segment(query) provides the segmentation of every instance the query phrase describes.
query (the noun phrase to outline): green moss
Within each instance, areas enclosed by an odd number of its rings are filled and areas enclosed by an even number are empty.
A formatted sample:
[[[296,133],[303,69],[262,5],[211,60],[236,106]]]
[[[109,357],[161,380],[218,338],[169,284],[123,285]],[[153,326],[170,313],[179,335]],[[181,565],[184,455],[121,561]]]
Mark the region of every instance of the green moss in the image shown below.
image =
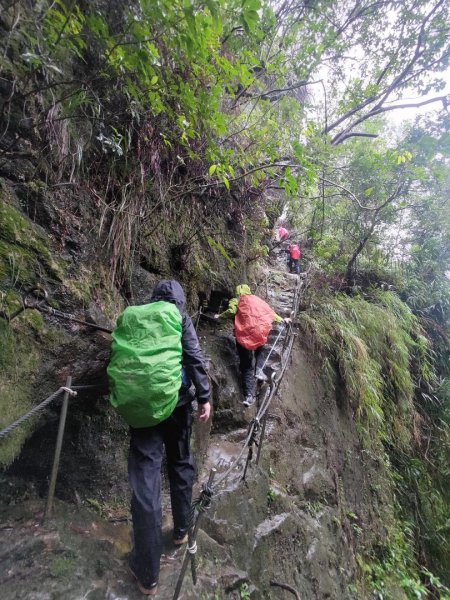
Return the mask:
[[[68,342],[68,335],[66,331],[63,327],[50,327],[44,330],[43,334],[43,338],[45,342],[45,346],[48,351],[55,351],[63,345]]]
[[[77,301],[78,305],[84,308],[88,307],[91,302],[95,302],[100,307],[105,316],[114,321],[119,313],[123,310],[124,306],[123,299],[117,289],[111,285],[108,274],[102,265],[98,264],[94,270],[90,270],[82,265],[70,279],[65,279],[63,284],[66,289]]]
[[[63,282],[64,285],[75,298],[85,307],[92,301],[94,284],[96,277],[96,272],[88,269],[84,266],[81,266],[74,277],[66,278]]]
[[[41,180],[37,179],[38,180],[33,180],[28,182],[27,186],[29,191],[34,194],[41,194],[47,190],[48,188],[47,184]]]
[[[4,428],[16,420],[30,409],[33,404],[33,381],[37,373],[40,362],[39,352],[29,335],[24,333],[19,329],[13,328],[0,318],[0,338],[3,342],[0,346],[0,429]],[[6,466],[12,462],[20,450],[32,427],[32,420],[29,420],[14,431],[0,444],[0,465]]]
[[[22,322],[27,327],[31,330],[37,333],[43,333],[45,329],[44,319],[41,313],[36,310],[26,310],[18,317]]]
[[[84,279],[78,279],[76,280],[72,280],[67,286],[74,297],[85,307],[92,301],[92,294],[91,283]]]
[[[95,290],[99,293],[97,295],[102,307],[103,312],[110,320],[114,322],[116,320],[117,316],[124,308],[124,304],[123,299],[115,290],[108,287],[109,286],[104,286],[101,290]]]
[[[54,259],[48,247],[48,241],[45,236],[14,208],[5,202],[6,193],[0,189],[0,282],[14,287],[35,285],[41,281],[43,275],[61,280],[63,278],[64,270],[61,264]]]
[[[0,292],[0,311],[4,312],[7,315],[11,315],[17,311],[22,305],[22,300],[19,294],[10,289],[5,291]]]
[[[71,574],[76,570],[77,566],[77,560],[73,557],[57,557],[51,564],[49,568],[50,574],[55,578],[65,578]]]

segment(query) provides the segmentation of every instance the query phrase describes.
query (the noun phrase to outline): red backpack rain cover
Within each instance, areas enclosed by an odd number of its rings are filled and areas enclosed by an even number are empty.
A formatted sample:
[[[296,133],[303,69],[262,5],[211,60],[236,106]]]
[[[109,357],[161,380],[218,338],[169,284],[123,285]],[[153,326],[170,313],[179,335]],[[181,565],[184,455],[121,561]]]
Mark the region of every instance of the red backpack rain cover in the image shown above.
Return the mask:
[[[237,312],[235,318],[235,335],[236,339],[240,345],[249,350],[254,350],[264,345],[267,341],[268,336],[275,318],[276,314],[267,303],[257,296],[253,295],[242,295],[239,299]]]

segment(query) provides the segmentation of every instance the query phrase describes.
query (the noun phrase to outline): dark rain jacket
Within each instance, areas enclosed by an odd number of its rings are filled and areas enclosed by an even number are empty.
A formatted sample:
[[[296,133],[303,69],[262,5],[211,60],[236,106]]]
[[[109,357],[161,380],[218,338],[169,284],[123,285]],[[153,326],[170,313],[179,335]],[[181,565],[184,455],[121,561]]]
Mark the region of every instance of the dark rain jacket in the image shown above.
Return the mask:
[[[161,280],[154,289],[150,302],[163,301],[170,302],[176,305],[180,312],[182,317],[182,348],[183,354],[182,361],[182,365],[189,380],[187,388],[192,381],[196,390],[196,396],[199,404],[205,404],[210,401],[210,386],[206,368],[206,362],[199,343],[198,337],[191,319],[185,309],[185,305],[186,301],[184,292],[180,284],[175,280]],[[187,402],[181,393],[178,405]],[[184,381],[182,386],[187,387]]]

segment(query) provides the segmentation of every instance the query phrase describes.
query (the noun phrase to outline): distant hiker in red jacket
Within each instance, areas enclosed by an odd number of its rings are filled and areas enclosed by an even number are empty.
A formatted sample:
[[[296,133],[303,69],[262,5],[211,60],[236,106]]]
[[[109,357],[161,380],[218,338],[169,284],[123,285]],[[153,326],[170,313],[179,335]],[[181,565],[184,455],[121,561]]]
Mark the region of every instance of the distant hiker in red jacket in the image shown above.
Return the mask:
[[[289,233],[287,229],[283,227],[279,227],[278,230],[278,237],[280,241],[284,241],[289,237]]]
[[[301,257],[301,253],[300,248],[298,244],[291,243],[289,246],[288,251],[289,256],[288,260],[288,264],[289,272],[291,273],[300,274],[300,268],[299,261]]]
[[[237,297],[230,300],[228,309],[222,313],[214,315],[216,319],[234,317],[234,329],[237,351],[239,357],[241,378],[244,396],[244,406],[251,406],[255,401],[255,378],[262,381],[268,380],[262,368],[265,358],[264,348],[271,330],[273,322],[292,322],[288,317],[284,319],[275,313],[267,303],[257,296],[251,294],[249,286],[245,284],[237,285],[236,291]],[[255,372],[253,365],[253,356],[255,360]]]

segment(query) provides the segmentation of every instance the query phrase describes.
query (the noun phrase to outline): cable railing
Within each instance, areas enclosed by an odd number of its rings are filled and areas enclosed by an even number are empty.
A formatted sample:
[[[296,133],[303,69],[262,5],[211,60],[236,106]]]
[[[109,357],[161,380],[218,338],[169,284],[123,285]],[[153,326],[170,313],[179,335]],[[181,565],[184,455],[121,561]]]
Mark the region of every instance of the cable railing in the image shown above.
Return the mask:
[[[51,516],[61,453],[68,407],[69,397],[76,397],[77,391],[71,387],[72,377],[68,376],[66,381],[66,385],[61,387],[10,425],[0,431],[0,441],[4,439],[16,429],[24,423],[43,410],[63,394],[63,398],[60,416],[56,443],[48,493],[43,519],[43,523]]]

